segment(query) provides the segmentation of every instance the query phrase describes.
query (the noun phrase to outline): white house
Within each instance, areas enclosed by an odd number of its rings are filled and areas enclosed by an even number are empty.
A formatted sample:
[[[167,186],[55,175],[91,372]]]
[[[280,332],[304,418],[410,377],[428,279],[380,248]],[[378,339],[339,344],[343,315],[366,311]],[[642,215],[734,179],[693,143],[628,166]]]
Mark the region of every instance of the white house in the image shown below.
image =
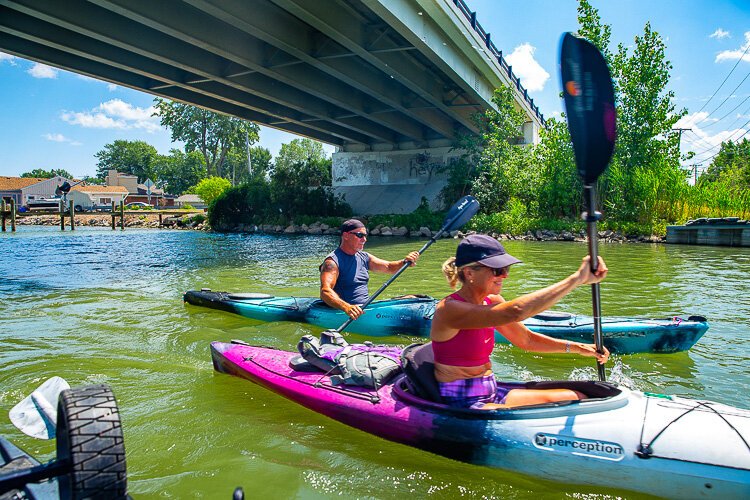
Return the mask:
[[[74,181],[61,176],[56,176],[52,178],[29,178],[0,176],[0,198],[14,199],[18,206],[22,206],[27,205],[29,201],[44,198],[51,198],[55,197],[55,189],[60,185],[67,181],[73,183]]]
[[[66,198],[73,201],[75,209],[79,211],[84,210],[88,210],[97,207],[111,206],[113,200],[117,205],[128,196],[128,189],[123,186],[78,185],[73,187]]]
[[[181,208],[185,205],[189,205],[196,209],[206,209],[207,205],[198,195],[194,194],[185,194],[178,197],[175,201],[176,205]]]

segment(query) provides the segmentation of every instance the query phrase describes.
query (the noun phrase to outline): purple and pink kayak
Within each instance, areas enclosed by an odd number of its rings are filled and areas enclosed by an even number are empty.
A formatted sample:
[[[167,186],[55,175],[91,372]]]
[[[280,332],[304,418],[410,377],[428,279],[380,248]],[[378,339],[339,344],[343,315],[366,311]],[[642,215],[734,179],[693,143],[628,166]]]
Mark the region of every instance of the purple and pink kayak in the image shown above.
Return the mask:
[[[456,409],[415,396],[403,373],[376,391],[362,387],[333,386],[325,373],[294,369],[297,353],[235,343],[212,342],[211,347],[214,368],[220,372],[247,379],[307,408],[374,435],[470,463],[513,471],[554,481],[619,488],[672,498],[750,498],[750,411],[711,402],[637,392],[600,382],[536,382],[505,384],[514,387],[572,387],[591,396],[587,400],[490,411]]]

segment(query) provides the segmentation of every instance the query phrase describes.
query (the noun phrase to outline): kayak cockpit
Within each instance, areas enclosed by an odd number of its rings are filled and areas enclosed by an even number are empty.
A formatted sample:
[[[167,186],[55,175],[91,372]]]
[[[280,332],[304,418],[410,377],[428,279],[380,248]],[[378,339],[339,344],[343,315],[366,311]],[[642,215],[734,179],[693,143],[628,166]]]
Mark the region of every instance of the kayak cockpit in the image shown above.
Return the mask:
[[[403,350],[402,361],[404,374],[393,382],[393,396],[403,402],[426,410],[465,416],[469,418],[503,419],[540,418],[590,413],[610,410],[626,405],[628,400],[622,389],[609,383],[596,381],[558,381],[498,382],[498,386],[510,389],[571,389],[587,395],[587,399],[572,401],[565,401],[528,406],[490,410],[455,408],[442,404],[437,382],[434,376],[434,360],[431,347],[429,343],[411,345]]]

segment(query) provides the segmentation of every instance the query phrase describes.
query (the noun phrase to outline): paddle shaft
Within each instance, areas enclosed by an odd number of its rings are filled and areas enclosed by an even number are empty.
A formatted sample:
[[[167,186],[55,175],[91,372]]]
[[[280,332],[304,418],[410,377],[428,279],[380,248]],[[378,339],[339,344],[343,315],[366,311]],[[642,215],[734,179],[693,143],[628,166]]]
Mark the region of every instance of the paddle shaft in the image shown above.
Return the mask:
[[[590,258],[590,267],[592,272],[598,271],[598,241],[597,222],[602,215],[596,211],[596,190],[595,185],[591,184],[584,185],[584,194],[587,211],[584,217],[587,224],[588,246],[588,250]],[[594,340],[597,352],[602,353],[604,352],[603,346],[601,320],[601,311],[600,288],[599,283],[591,284],[592,294],[594,329]],[[598,377],[600,381],[605,381],[606,377],[605,368],[603,364],[597,362]]]

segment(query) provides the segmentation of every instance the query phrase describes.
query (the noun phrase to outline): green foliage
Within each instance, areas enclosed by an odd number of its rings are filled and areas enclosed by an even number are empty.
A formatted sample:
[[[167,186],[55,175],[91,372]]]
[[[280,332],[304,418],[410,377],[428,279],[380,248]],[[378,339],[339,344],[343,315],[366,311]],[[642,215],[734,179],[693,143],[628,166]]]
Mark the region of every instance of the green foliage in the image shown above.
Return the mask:
[[[713,183],[726,181],[730,184],[734,184],[737,192],[750,190],[750,140],[745,138],[740,142],[729,141],[721,143],[721,149],[709,166],[700,178],[698,184],[702,186]]]
[[[191,105],[155,98],[154,103],[157,110],[155,114],[161,118],[161,125],[170,129],[173,141],[181,141],[185,143],[186,152],[199,151],[204,159],[208,176],[226,176],[224,165],[228,154],[231,149],[241,150],[246,147],[247,142],[252,144],[258,140],[259,127],[251,122],[205,110]]]
[[[186,210],[194,210],[194,207],[191,205],[186,203],[182,205],[182,208]]]
[[[233,179],[233,184],[237,185],[249,182],[255,179],[267,180],[272,167],[272,156],[269,150],[260,146],[256,146],[249,149],[250,157],[250,165],[248,165],[248,152],[246,148],[240,149],[233,149],[228,152],[226,164],[227,166],[226,171],[228,177]]]
[[[415,211],[409,214],[372,215],[367,222],[368,227],[373,228],[381,224],[392,228],[405,227],[411,231],[418,230],[422,227],[427,227],[433,230],[437,230],[441,228],[445,217],[445,212],[440,211],[434,212],[430,210],[427,200],[423,197],[421,203]]]
[[[274,163],[274,170],[288,171],[297,169],[299,165],[323,165],[328,159],[321,143],[307,138],[301,139],[293,139],[290,143],[282,144],[278,155]],[[330,185],[330,167],[328,170],[328,181],[318,185]]]
[[[199,152],[195,151],[189,153],[185,153],[177,149],[172,149],[169,156],[159,155],[156,159],[154,169],[155,178],[157,185],[168,193],[178,195],[184,194],[189,187],[197,185],[200,181],[206,177],[206,169],[203,157]]]
[[[64,177],[68,179],[73,179],[73,175],[63,169],[52,169],[48,171],[43,169],[35,169],[29,172],[22,173],[20,177],[25,178],[52,178],[58,176]]]
[[[256,179],[248,183],[227,189],[209,205],[208,218],[210,225],[215,228],[221,228],[241,223],[270,223],[269,217],[275,216],[272,210],[271,192],[268,183],[260,179]]]
[[[148,178],[156,178],[156,168],[158,153],[156,149],[144,141],[116,140],[112,143],[105,145],[103,149],[96,153],[97,163],[97,176],[100,180],[104,179],[109,170],[115,170],[121,173],[136,175],[139,182],[143,182]]]
[[[221,177],[209,177],[202,180],[195,186],[194,191],[206,204],[209,204],[217,198],[225,191],[231,187],[231,184],[228,180]]]

